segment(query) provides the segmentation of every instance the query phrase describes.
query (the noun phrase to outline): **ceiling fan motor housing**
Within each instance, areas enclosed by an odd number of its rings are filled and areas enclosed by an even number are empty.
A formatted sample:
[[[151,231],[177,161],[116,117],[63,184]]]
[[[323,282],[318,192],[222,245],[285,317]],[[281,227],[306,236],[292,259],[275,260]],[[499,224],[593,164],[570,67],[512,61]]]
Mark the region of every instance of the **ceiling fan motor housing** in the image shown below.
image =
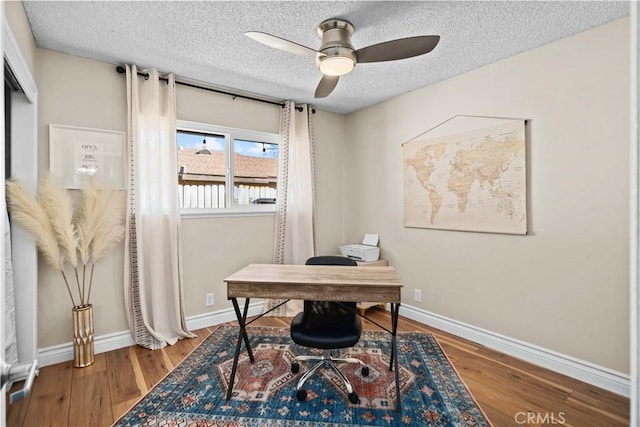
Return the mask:
[[[318,51],[322,54],[317,56],[317,65],[324,74],[338,76],[346,74],[351,71],[356,64],[357,60],[351,40],[354,29],[353,25],[349,21],[333,18],[323,21],[317,28],[318,34],[322,40],[321,49]]]

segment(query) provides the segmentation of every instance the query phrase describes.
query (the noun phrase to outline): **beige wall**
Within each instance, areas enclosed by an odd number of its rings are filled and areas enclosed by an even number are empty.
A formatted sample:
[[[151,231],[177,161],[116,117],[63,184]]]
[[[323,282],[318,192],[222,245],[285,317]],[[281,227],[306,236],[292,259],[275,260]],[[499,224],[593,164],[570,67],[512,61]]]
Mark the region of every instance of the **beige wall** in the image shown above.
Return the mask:
[[[48,124],[57,124],[122,131],[126,131],[126,94],[124,77],[116,73],[113,65],[102,63],[44,49],[38,49],[35,79],[39,90],[39,150],[38,154],[40,175],[48,170],[49,149]],[[96,264],[94,276],[94,285],[91,298],[94,304],[95,332],[97,336],[127,330],[124,305],[123,278],[123,248],[120,244],[116,249]],[[71,337],[71,308],[60,273],[41,261],[39,265],[38,304],[38,348],[69,342]]]
[[[116,73],[114,65],[85,59],[38,48],[36,80],[40,95],[39,140],[39,171],[48,170],[48,124],[57,124],[126,131],[126,96],[124,76]],[[250,262],[272,262],[274,216],[266,216],[200,219],[186,217],[182,222],[183,242],[185,308],[188,317],[231,307],[222,280],[236,269]],[[326,253],[335,252],[342,239],[341,211],[342,196],[341,181],[341,157],[344,128],[344,117],[319,111],[313,116],[316,122],[317,160],[319,172],[318,187],[320,246]],[[279,125],[280,107],[190,88],[177,86],[177,114],[179,119],[277,133]],[[115,251],[97,264],[95,286],[92,296],[94,303],[96,336],[127,330],[124,304],[123,281],[123,249],[120,245]],[[61,275],[41,262],[39,280],[39,315],[38,342],[40,348],[70,342],[71,332],[70,308]],[[206,292],[215,292],[215,306],[204,307],[204,297]]]
[[[345,134],[345,116],[324,112],[317,110],[316,114],[312,116],[314,130],[316,181],[316,197],[317,215],[316,219],[319,251],[319,255],[339,254],[339,245],[344,244],[344,222],[343,201],[345,189],[350,186],[344,171],[345,164],[344,155],[346,145]]]
[[[319,111],[315,116],[318,219],[321,254],[335,253],[339,243],[359,240],[365,232],[380,232],[382,255],[398,268],[406,284],[404,302],[416,307],[623,372],[628,372],[628,111],[629,21],[625,19],[517,56],[344,117]],[[529,236],[515,236],[403,228],[401,144],[456,114],[528,118]],[[38,166],[42,172],[48,168],[48,123],[121,130],[127,129],[124,78],[111,65],[35,48],[21,3],[4,2],[7,18],[36,80],[40,93]],[[221,278],[248,262],[269,262],[272,256],[273,216],[183,220],[186,315],[191,316],[229,307]],[[178,89],[178,118],[276,132],[279,108],[182,87]],[[94,300],[96,304],[96,332],[98,336],[127,329],[123,305],[122,252],[121,246],[98,265]],[[39,348],[70,342],[70,310],[59,274],[41,263],[39,282]],[[204,292],[216,292],[215,307],[204,308]],[[413,302],[413,288],[423,289],[423,303]]]
[[[187,315],[196,315],[231,307],[226,298],[226,289],[222,280],[244,265],[251,263],[271,263],[273,258],[274,215],[263,216],[212,218],[182,218],[185,295]],[[335,253],[342,240],[342,158],[344,127],[344,116],[319,111],[311,117],[314,124],[316,145],[318,221],[319,247],[321,253]],[[190,88],[178,86],[177,109],[179,119],[268,132],[278,132],[281,107],[239,99],[233,101],[227,96]],[[214,292],[215,302],[214,307],[205,307],[205,294],[209,292]]]
[[[347,181],[359,183],[345,188],[345,227],[347,240],[357,241],[365,232],[380,232],[381,255],[397,267],[405,283],[403,301],[415,307],[619,371],[629,373],[629,315],[628,300],[629,278],[629,19],[624,19],[459,76],[347,116]],[[529,235],[520,236],[403,228],[403,173],[401,144],[454,116],[461,114],[529,119],[527,144]],[[414,302],[414,289],[422,289],[422,303]]]
[[[246,264],[253,262],[272,262],[274,217],[269,216],[208,218],[184,218],[182,222],[185,298],[185,309],[188,316],[229,308],[223,279]],[[267,132],[278,133],[280,107],[238,98],[234,101],[228,96],[182,86],[177,87],[177,111],[178,119]],[[214,307],[205,307],[205,295],[209,292],[214,292],[215,302]]]
[[[230,96],[177,84],[176,95],[177,119],[218,125],[264,132],[278,133],[281,106],[257,102],[240,98],[232,99]]]
[[[271,263],[273,258],[274,215],[262,216],[215,218],[184,218],[182,222],[183,228],[183,256],[185,264],[184,274],[187,315],[196,315],[229,308],[223,279],[246,264],[253,262]],[[341,220],[342,216],[341,156],[344,130],[344,116],[317,111],[313,118],[315,125],[316,147],[316,159],[319,169],[317,187],[319,235],[321,253],[334,253],[342,238]],[[179,119],[274,133],[278,132],[281,107],[240,99],[233,100],[226,96],[178,85],[177,110]],[[205,307],[205,294],[209,292],[214,292],[215,302],[214,307]]]
[[[32,75],[35,75],[36,47],[32,32],[25,13],[22,1],[2,1],[4,9],[5,16],[13,34]]]

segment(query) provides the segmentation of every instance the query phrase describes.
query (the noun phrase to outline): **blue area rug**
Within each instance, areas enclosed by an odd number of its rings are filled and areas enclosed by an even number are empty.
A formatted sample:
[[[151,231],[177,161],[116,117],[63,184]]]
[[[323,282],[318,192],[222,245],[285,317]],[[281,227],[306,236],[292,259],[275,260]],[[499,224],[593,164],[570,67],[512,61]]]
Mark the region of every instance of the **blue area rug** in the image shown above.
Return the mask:
[[[357,346],[340,354],[362,359],[370,369],[370,374],[363,378],[357,365],[342,365],[341,369],[351,381],[362,402],[356,406],[348,402],[346,391],[330,369],[322,369],[304,385],[308,393],[307,400],[301,403],[296,399],[295,384],[307,367],[303,362],[299,374],[291,373],[290,364],[295,355],[314,353],[309,349],[297,346],[290,341],[288,328],[252,327],[248,329],[256,363],[251,364],[243,345],[232,400],[225,400],[238,331],[238,327],[223,325],[216,330],[176,368],[114,424],[120,426],[146,425],[245,426],[258,427],[277,426],[490,426],[490,423],[458,375],[434,337],[425,333],[403,333],[398,336],[402,413],[395,412],[396,392],[394,374],[389,371],[390,335],[384,332],[364,332]]]

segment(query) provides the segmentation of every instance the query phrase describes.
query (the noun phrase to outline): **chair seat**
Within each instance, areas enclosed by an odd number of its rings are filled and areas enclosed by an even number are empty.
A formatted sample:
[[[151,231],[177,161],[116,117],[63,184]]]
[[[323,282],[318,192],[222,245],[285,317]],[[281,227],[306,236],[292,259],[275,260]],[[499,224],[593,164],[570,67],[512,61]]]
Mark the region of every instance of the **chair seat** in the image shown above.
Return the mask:
[[[290,331],[292,341],[299,345],[324,350],[322,357],[301,355],[295,357],[291,365],[291,371],[296,374],[300,369],[299,361],[309,362],[313,361],[317,363],[301,376],[296,386],[296,397],[301,402],[307,400],[307,391],[303,387],[306,381],[321,367],[332,369],[346,388],[349,401],[354,404],[358,404],[360,400],[348,378],[340,371],[335,363],[357,363],[362,366],[362,375],[367,377],[369,370],[361,360],[354,358],[334,358],[330,350],[353,347],[359,341],[362,331],[361,321],[357,314],[355,302],[321,301],[314,301],[304,300],[304,311],[297,314],[292,321]],[[335,265],[356,267],[357,263],[353,260],[345,257],[331,256],[319,256],[310,258],[306,261],[306,265]]]
[[[351,322],[338,324],[338,325],[327,322],[327,325],[321,328],[317,326],[317,318],[313,328],[306,327],[303,321],[304,313],[298,313],[292,321],[290,331],[292,340],[296,343],[303,346],[322,349],[335,349],[353,347],[359,340],[362,330],[361,322],[357,316],[353,317]]]

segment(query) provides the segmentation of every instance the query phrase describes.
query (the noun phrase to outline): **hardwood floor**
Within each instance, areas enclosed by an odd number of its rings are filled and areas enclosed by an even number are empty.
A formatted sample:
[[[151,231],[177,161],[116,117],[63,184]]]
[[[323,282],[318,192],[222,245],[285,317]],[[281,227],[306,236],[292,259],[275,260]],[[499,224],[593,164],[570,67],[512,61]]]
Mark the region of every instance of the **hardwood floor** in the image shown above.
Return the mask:
[[[420,331],[434,334],[487,416],[496,427],[524,425],[531,426],[551,425],[615,427],[629,425],[629,399],[500,353],[472,342],[401,317],[399,324],[399,332]],[[212,327],[195,331],[197,338],[182,340],[157,352],[134,346],[96,355],[96,361],[92,366],[74,370],[71,361],[42,368],[30,394],[24,401],[7,406],[7,426],[97,426],[110,425],[122,415],[149,390],[178,364],[216,328]],[[258,320],[255,325],[288,327],[290,319],[269,317]],[[366,313],[380,324],[388,324],[389,314],[375,307]],[[376,326],[365,320],[364,329],[377,330]],[[19,384],[13,386],[12,391],[19,388]]]

